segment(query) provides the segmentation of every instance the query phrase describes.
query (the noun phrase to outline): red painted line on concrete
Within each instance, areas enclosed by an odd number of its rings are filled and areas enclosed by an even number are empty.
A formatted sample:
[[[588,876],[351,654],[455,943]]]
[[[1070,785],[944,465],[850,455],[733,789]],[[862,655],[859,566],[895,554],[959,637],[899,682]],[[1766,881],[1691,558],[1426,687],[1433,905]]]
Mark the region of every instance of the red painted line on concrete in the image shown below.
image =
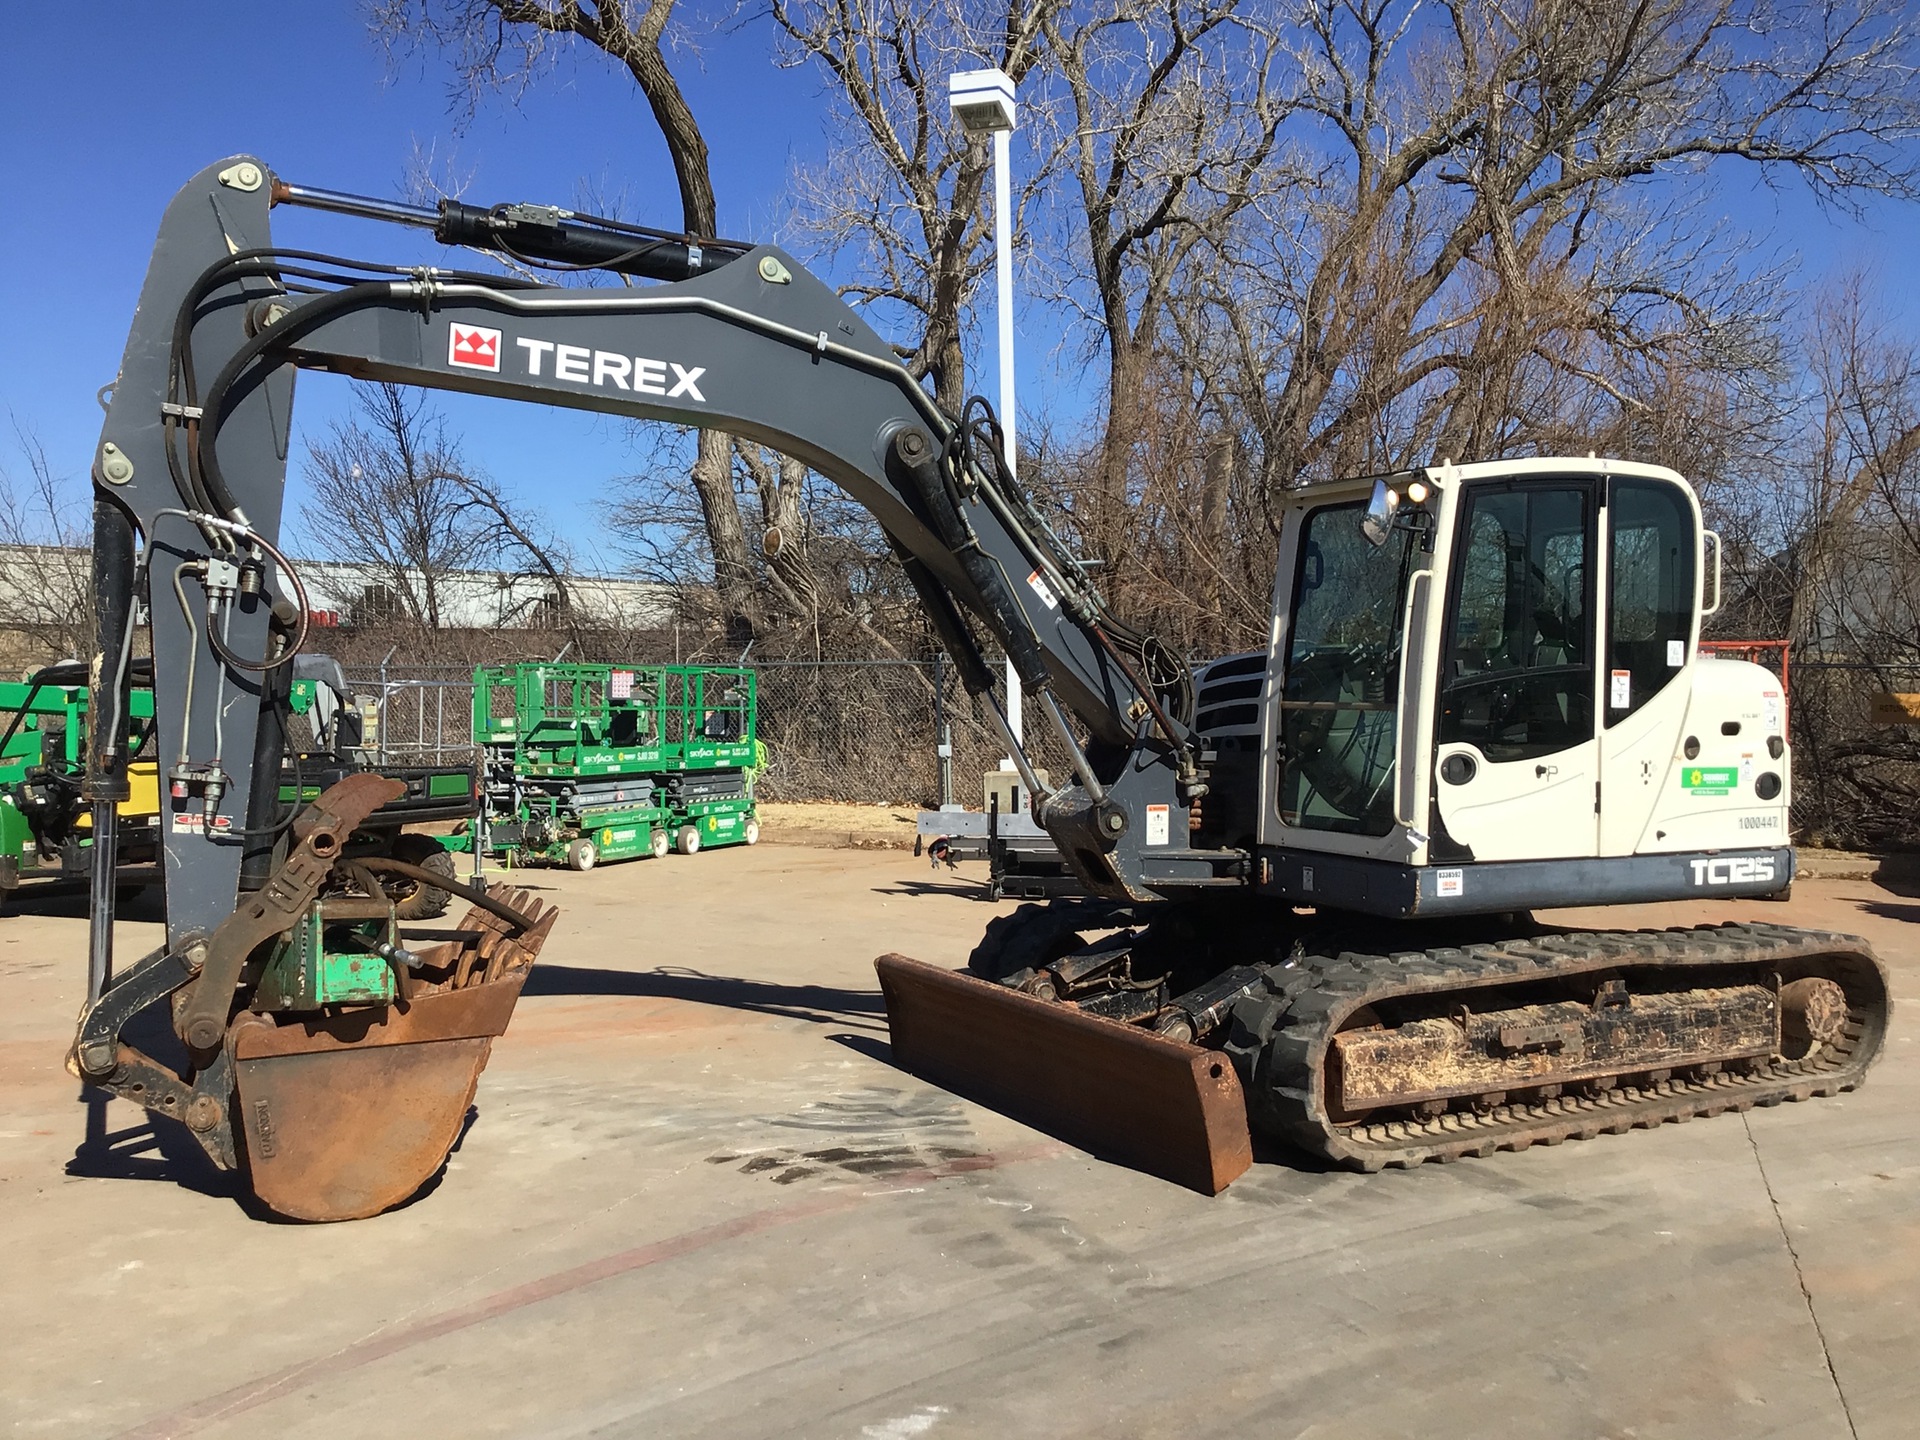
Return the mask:
[[[275,1371],[122,1432],[114,1440],[175,1440],[283,1397],[317,1381],[333,1379],[406,1350],[573,1291],[697,1251],[723,1241],[741,1238],[823,1215],[854,1209],[873,1196],[851,1188],[706,1226],[620,1252],[507,1289],[472,1304],[390,1332],[371,1336],[324,1356]],[[1031,1145],[995,1154],[962,1157],[935,1167],[883,1177],[889,1193],[926,1182],[1069,1153],[1069,1147],[1053,1143]]]

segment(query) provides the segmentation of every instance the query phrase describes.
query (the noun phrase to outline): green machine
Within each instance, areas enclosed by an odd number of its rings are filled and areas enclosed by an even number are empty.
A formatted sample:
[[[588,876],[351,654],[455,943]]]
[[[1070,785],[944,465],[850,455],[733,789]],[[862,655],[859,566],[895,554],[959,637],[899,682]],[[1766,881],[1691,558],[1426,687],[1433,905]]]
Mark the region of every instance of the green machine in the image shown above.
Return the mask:
[[[23,683],[0,683],[0,895],[57,892],[83,882],[92,868],[91,812],[81,793],[85,768],[88,696],[86,666],[80,662],[65,662],[36,671]],[[405,793],[373,812],[347,842],[346,855],[396,858],[455,879],[454,853],[468,848],[469,834],[430,836],[404,827],[447,822],[470,823],[478,812],[478,779],[473,765],[388,765],[380,771],[406,785]],[[327,656],[301,655],[294,662],[303,671],[290,685],[289,711],[307,721],[315,744],[288,746],[279,789],[280,802],[310,801],[341,778],[373,768],[378,756],[362,747],[362,728],[371,705],[353,696],[337,663]],[[157,879],[161,815],[159,766],[148,750],[154,716],[151,660],[137,657],[129,666],[129,799],[120,803],[118,882],[129,891]],[[404,879],[390,879],[386,886],[403,921],[433,918],[447,909],[449,891]]]
[[[563,863],[582,871],[606,861],[758,841],[751,777],[758,758],[756,677],[744,667],[533,663],[475,670],[473,734],[484,755],[487,844],[511,863]]]
[[[82,662],[65,662],[36,671],[24,683],[0,683],[0,899],[19,889],[51,888],[84,880],[91,870],[91,813],[81,793],[86,761],[87,673]],[[129,798],[120,804],[119,855],[121,878],[131,887],[144,883],[157,873],[159,808],[156,765],[142,752],[152,733],[151,661],[134,660],[129,671],[135,687],[129,694]]]
[[[456,875],[454,855],[470,848],[469,827],[479,814],[479,780],[473,764],[396,764],[376,747],[379,707],[373,699],[354,692],[337,660],[322,653],[295,655],[288,699],[289,714],[304,721],[305,737],[290,730],[283,761],[279,794],[283,804],[312,800],[345,777],[372,770],[404,784],[404,792],[372,812],[348,840],[342,852],[346,857],[383,856],[408,862],[452,881]],[[384,883],[402,922],[432,918],[444,913],[451,897],[447,889],[391,876]],[[409,827],[449,824],[459,827],[451,834],[431,834]]]

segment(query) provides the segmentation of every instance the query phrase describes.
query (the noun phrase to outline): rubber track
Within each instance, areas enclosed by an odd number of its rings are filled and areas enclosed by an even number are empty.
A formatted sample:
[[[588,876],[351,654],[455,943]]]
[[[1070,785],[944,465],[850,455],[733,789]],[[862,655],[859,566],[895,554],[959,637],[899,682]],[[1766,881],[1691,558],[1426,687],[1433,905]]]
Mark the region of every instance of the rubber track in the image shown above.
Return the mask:
[[[1265,994],[1251,995],[1236,1007],[1226,1049],[1240,1071],[1256,1130],[1349,1168],[1370,1171],[1546,1145],[1839,1092],[1857,1086],[1882,1045],[1889,1014],[1887,974],[1864,940],[1852,936],[1762,924],[1732,924],[1691,929],[1563,934],[1455,949],[1307,958],[1268,971]],[[1720,984],[1716,971],[1775,967],[1787,975],[1822,974],[1842,984],[1850,1006],[1842,1040],[1800,1061],[1762,1061],[1748,1073],[1676,1071],[1664,1081],[1622,1079],[1614,1089],[1520,1104],[1342,1126],[1329,1120],[1322,1098],[1329,1039],[1356,1009],[1395,997],[1527,983],[1614,969],[1696,971],[1685,980]]]

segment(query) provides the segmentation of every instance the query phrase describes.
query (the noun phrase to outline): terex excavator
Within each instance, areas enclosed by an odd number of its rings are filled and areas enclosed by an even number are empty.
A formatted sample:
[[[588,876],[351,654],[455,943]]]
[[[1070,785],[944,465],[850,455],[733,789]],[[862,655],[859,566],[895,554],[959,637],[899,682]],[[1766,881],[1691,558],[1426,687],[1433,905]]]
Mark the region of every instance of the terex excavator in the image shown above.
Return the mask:
[[[138,595],[150,603],[164,803],[167,936],[153,955],[113,973],[111,863],[95,864],[88,1002],[69,1063],[88,1082],[182,1121],[274,1211],[315,1220],[367,1215],[408,1197],[440,1167],[553,917],[523,894],[482,895],[386,861],[343,859],[340,841],[397,783],[354,775],[294,816],[277,813],[287,675],[306,628],[298,571],[276,548],[296,367],[720,429],[778,448],[830,477],[877,517],[968,688],[1001,731],[1045,826],[1087,897],[996,919],[963,975],[889,955],[877,961],[899,1063],[1045,1123],[1090,1148],[1211,1192],[1249,1163],[1249,1125],[1361,1169],[1459,1156],[1827,1092],[1857,1083],[1880,1046],[1889,1007],[1883,970],[1859,940],[1763,925],[1652,933],[1549,934],[1519,918],[1531,907],[1776,894],[1792,881],[1784,705],[1765,670],[1696,656],[1704,590],[1719,561],[1691,490],[1671,471],[1586,458],[1440,467],[1301,491],[1286,514],[1270,650],[1200,671],[1120,621],[1014,480],[984,401],[947,416],[835,293],[778,249],[679,235],[536,205],[412,207],[293,185],[244,155],[199,173],[168,207],[94,461],[97,612],[89,786],[97,843],[111,848],[125,777],[122,712]],[[279,203],[398,223],[530,265],[661,282],[581,290],[463,271],[374,264],[272,243],[268,212]],[[976,630],[1003,647],[1073,776],[1049,788],[1008,731]],[[396,925],[383,873],[456,890],[475,908],[430,950]],[[185,1062],[169,1067],[127,1041],[129,1022],[165,1001]]]

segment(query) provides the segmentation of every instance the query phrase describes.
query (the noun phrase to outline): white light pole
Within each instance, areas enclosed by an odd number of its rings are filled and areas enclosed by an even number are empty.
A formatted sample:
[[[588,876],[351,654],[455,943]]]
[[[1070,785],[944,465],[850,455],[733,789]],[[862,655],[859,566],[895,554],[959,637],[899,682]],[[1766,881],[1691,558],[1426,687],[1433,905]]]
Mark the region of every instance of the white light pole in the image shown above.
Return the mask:
[[[1014,471],[1017,456],[1011,260],[1011,214],[1009,168],[1010,135],[1017,123],[1013,81],[1002,71],[996,68],[957,73],[949,77],[950,107],[969,134],[992,134],[994,153],[994,237],[996,257],[999,398],[997,410],[1005,441],[1005,462],[1010,473]],[[1008,727],[1016,741],[1023,739],[1020,686],[1010,657],[1006,662],[1005,683]],[[1015,764],[1010,756],[1002,759],[1001,770],[1012,770]]]

